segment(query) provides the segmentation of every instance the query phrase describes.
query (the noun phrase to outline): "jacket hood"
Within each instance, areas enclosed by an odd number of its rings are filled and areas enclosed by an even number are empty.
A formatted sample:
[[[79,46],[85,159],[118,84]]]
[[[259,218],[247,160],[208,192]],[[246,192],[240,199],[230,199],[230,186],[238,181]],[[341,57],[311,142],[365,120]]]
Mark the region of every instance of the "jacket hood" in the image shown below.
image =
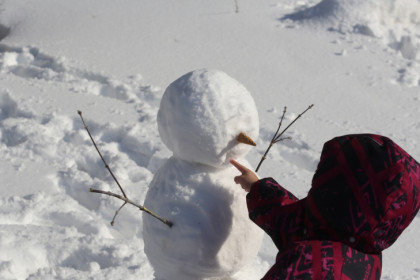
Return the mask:
[[[343,242],[361,251],[368,253],[378,253],[392,245],[404,230],[412,221],[419,210],[420,190],[420,165],[408,153],[387,137],[371,134],[356,134],[337,137],[325,143],[321,154],[321,158],[312,181],[312,185],[307,198],[307,211],[308,235],[314,239],[326,239]]]

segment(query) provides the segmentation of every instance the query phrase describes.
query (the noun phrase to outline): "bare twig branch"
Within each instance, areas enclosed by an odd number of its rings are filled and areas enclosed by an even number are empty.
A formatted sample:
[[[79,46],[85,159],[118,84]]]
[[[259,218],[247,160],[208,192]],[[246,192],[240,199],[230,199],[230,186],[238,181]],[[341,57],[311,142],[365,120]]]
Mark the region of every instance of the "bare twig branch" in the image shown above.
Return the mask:
[[[309,107],[300,114],[285,128],[275,139],[276,140],[278,140],[290,126],[294,124],[301,116],[314,106],[313,104],[309,106],[307,106]]]
[[[260,161],[255,171],[256,172],[258,172],[259,169],[264,160],[265,160],[268,153],[271,148],[275,142],[275,140],[281,127],[283,121],[287,108],[285,105],[282,116],[279,123],[278,127],[268,147]]]
[[[149,214],[162,222],[170,227],[174,226],[173,225],[173,223],[157,215],[157,214],[145,207],[136,203],[129,199],[121,196],[112,192],[99,190],[91,188],[90,187],[90,192],[104,194],[110,196],[112,196],[124,201],[125,203],[119,208],[117,212],[127,203],[139,208],[139,210],[147,212]]]
[[[86,130],[94,146],[106,167],[109,172],[120,189],[124,197],[127,198],[127,197],[123,189],[116,178],[109,166],[106,162],[104,158],[98,148],[86,124],[82,115],[82,112],[79,110],[78,112]]]
[[[111,222],[110,221],[111,226],[113,226],[115,221],[115,219],[119,212],[127,203],[128,202],[124,202],[120,207],[115,213],[113,218]],[[90,190],[91,192],[93,191],[91,190]]]
[[[286,140],[292,140],[292,137],[282,137],[284,138],[277,139],[274,143],[280,142]]]
[[[278,127],[271,141],[271,142],[275,142],[276,140],[276,138],[280,129],[286,113],[287,108],[285,105],[282,116],[279,123]]]
[[[267,149],[261,159],[255,171],[257,173],[259,169],[264,160],[265,160],[268,153],[272,146],[276,143],[285,140],[291,139],[290,137],[286,137],[282,138],[282,136],[290,126],[294,124],[301,116],[314,106],[312,103],[306,110],[305,110],[294,119],[284,130],[279,133],[282,124],[287,108],[288,107],[284,107],[284,110],[277,129]]]
[[[109,166],[105,160],[91,134],[85,122],[81,112],[79,109],[78,113],[91,140],[95,148],[110,174],[118,186],[123,196],[110,192],[103,191],[90,188],[90,192],[104,194],[115,197],[125,202],[122,205],[116,212],[111,223],[112,227],[114,225],[115,219],[121,209],[128,203],[138,208],[142,211],[144,211],[162,222],[172,228],[173,223],[159,216],[155,213],[145,207],[138,204],[130,200],[126,195],[122,187],[113,173]]]

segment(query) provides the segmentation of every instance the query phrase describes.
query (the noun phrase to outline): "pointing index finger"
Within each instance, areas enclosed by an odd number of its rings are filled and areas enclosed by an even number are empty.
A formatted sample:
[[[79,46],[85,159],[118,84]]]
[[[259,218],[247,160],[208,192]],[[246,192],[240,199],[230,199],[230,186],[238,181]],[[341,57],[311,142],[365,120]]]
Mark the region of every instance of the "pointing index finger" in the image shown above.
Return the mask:
[[[230,163],[239,170],[242,174],[246,173],[249,169],[244,166],[236,161],[232,159],[230,159]]]

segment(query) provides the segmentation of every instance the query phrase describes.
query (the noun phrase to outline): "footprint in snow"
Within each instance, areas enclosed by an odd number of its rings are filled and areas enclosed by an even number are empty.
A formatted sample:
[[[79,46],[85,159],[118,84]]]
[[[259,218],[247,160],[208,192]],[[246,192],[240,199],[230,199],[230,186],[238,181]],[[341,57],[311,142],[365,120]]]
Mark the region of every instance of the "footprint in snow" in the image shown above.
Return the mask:
[[[122,82],[100,74],[70,66],[64,58],[51,56],[44,53],[36,47],[14,47],[3,44],[0,44],[0,73],[8,73],[26,79],[36,79],[50,82],[67,83],[72,91],[78,93],[86,93],[138,104],[145,104],[145,101],[150,104],[156,105],[158,102],[158,93],[160,93],[160,88],[142,84],[140,76],[130,76],[126,82]],[[5,27],[0,26],[0,38],[6,34]]]

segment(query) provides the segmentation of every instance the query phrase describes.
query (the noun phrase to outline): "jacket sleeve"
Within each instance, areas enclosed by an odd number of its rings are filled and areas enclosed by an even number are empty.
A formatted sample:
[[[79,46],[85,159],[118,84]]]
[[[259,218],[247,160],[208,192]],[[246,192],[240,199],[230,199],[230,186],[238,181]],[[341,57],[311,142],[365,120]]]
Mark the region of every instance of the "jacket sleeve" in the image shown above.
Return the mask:
[[[305,279],[327,280],[332,279],[351,280],[349,279],[379,280],[381,275],[382,263],[382,258],[381,254],[368,254],[361,252],[342,243],[325,240],[312,240],[308,241],[296,242],[290,247],[278,253],[275,263],[262,279],[263,280]]]
[[[304,239],[305,231],[304,224],[304,200],[300,200],[291,193],[278,184],[273,178],[266,178],[258,181],[252,186],[250,193],[247,194],[247,203],[250,219],[266,232],[272,239],[279,250],[286,248],[291,245],[291,242],[299,241]]]

